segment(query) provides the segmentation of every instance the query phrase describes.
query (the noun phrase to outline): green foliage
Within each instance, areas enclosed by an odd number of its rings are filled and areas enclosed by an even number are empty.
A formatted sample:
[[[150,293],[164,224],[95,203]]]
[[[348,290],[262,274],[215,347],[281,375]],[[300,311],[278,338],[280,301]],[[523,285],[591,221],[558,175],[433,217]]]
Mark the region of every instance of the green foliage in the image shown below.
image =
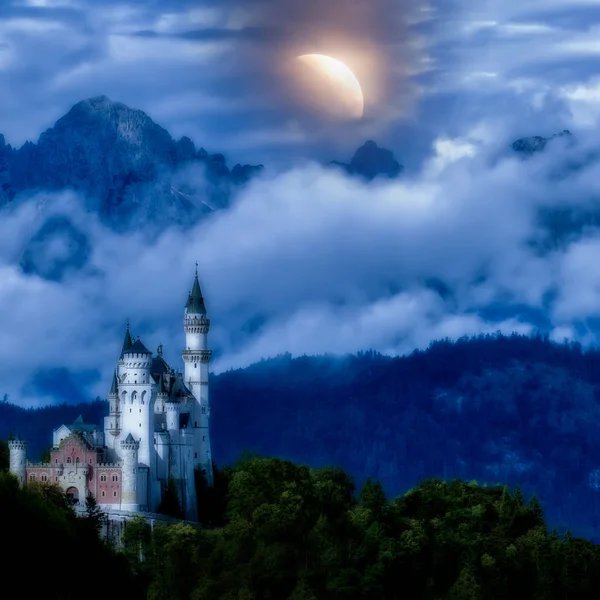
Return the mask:
[[[526,506],[518,489],[512,495],[507,486],[479,486],[475,482],[426,480],[402,496],[388,501],[379,482],[367,480],[355,499],[353,480],[342,469],[329,467],[315,470],[283,460],[246,456],[227,472],[227,507],[222,528],[206,529],[182,525],[155,527],[153,534],[145,525],[127,524],[124,550],[148,580],[148,598],[155,600],[230,600],[236,599],[309,600],[398,600],[409,598],[428,600],[517,600],[521,598],[547,600],[596,598],[600,580],[600,548],[589,542],[568,536],[547,535],[541,506],[534,496]]]
[[[232,472],[231,468],[220,469],[213,460],[213,486],[208,486],[206,478],[197,468],[194,472],[195,478],[196,494],[198,505],[198,519],[201,524],[210,527],[219,527],[224,525],[226,516],[228,487]]]
[[[41,483],[33,484],[20,488],[17,479],[9,473],[0,473],[0,528],[6,549],[2,559],[2,568],[6,581],[23,574],[24,565],[28,565],[32,575],[22,580],[23,594],[29,598],[42,598],[49,600],[78,600],[83,593],[90,600],[106,599],[106,590],[103,585],[91,584],[90,571],[85,565],[93,565],[93,569],[101,573],[110,573],[114,580],[119,582],[119,593],[132,600],[142,600],[144,593],[131,571],[125,559],[103,543],[87,525],[84,519],[78,518],[66,499],[65,494],[56,486]],[[82,566],[70,570],[69,576],[64,582],[57,578],[57,573],[64,572],[66,556],[80,562]]]
[[[161,514],[181,519],[183,518],[183,513],[176,484],[174,479],[170,477],[157,511]]]
[[[46,463],[50,463],[51,459],[51,453],[52,445],[46,445],[48,446],[43,447],[40,453],[40,462]]]
[[[6,472],[9,470],[10,462],[10,454],[7,441],[0,440],[0,472]]]
[[[87,521],[93,530],[99,535],[106,520],[106,516],[99,506],[94,496],[88,495],[85,502],[86,516]]]

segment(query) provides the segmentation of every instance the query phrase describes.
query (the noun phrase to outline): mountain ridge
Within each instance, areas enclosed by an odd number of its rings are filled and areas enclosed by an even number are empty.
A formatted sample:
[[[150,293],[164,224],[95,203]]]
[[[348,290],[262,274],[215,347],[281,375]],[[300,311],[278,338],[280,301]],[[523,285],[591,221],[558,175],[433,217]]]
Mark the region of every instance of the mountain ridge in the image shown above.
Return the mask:
[[[341,357],[284,355],[211,377],[211,435],[214,457],[219,465],[234,463],[245,449],[263,456],[281,457],[314,467],[337,464],[353,475],[360,484],[368,476],[380,479],[389,494],[401,493],[426,477],[473,479],[491,484],[501,481],[539,495],[553,524],[568,527],[591,539],[600,540],[600,433],[595,425],[600,417],[600,349],[583,350],[579,344],[557,344],[540,335],[530,336],[496,334],[433,342],[428,349],[398,358],[367,352]],[[63,421],[71,422],[79,415],[99,424],[107,409],[105,400],[91,403],[26,411],[8,403],[0,403],[0,439],[6,439],[11,432],[29,440],[32,459],[51,441],[51,431]],[[557,493],[568,488],[569,494]]]

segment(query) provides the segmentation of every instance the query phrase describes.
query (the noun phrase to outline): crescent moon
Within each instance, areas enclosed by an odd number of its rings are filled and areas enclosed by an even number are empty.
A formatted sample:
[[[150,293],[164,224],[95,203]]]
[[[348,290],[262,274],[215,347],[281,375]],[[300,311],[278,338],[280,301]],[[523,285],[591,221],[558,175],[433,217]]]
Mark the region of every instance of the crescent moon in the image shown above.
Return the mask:
[[[345,110],[343,116],[358,119],[362,117],[364,112],[364,95],[359,81],[350,68],[341,61],[332,57],[321,54],[305,54],[297,57],[297,60],[310,69],[316,85],[319,89],[314,90],[316,95],[326,93],[328,99],[318,102],[322,107],[327,108],[339,116],[339,106],[335,106],[337,100]],[[337,97],[332,97],[331,92]]]

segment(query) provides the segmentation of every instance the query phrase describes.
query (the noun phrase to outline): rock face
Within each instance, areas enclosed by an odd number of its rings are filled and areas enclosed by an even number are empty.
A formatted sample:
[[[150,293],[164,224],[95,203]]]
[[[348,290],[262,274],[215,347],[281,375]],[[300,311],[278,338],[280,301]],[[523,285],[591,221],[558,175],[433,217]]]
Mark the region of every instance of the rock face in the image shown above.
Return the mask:
[[[575,139],[572,133],[568,130],[564,130],[554,134],[551,137],[547,138],[540,136],[533,136],[520,138],[513,142],[511,146],[514,151],[526,155],[531,155],[537,152],[543,151],[547,147],[548,143],[557,138],[562,138],[570,144],[574,143]]]
[[[103,219],[117,228],[126,228],[134,222],[141,224],[159,215],[163,222],[192,222],[202,215],[226,204],[234,187],[245,182],[260,170],[260,166],[237,166],[230,171],[222,154],[209,154],[203,149],[196,151],[194,144],[187,136],[175,142],[166,130],[155,123],[144,112],[113,101],[104,95],[79,102],[51,128],[42,134],[36,144],[29,142],[14,150],[0,135],[0,203],[13,202],[20,193],[72,189],[83,195],[88,209],[99,213]],[[183,169],[195,170],[195,174],[186,178],[180,176]],[[189,183],[182,189],[175,188],[174,182],[182,183],[185,178]]]
[[[351,175],[357,175],[369,181],[380,175],[386,176],[390,178],[395,178],[402,172],[403,167],[395,158],[391,151],[383,148],[378,147],[374,141],[368,141],[357,150],[349,163],[344,163],[336,161],[331,162],[330,164],[341,168]]]

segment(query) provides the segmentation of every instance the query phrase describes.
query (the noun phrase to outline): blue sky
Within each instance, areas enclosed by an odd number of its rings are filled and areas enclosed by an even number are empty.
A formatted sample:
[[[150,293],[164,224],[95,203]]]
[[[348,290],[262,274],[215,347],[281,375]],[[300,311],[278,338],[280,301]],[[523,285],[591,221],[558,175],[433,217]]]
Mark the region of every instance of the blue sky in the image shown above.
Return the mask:
[[[127,317],[151,348],[161,342],[173,363],[182,344],[181,311],[197,259],[213,325],[211,341],[216,351],[215,370],[244,365],[277,353],[351,352],[369,348],[394,353],[427,346],[432,339],[499,330],[529,332],[537,325],[528,315],[542,312],[554,337],[597,343],[594,321],[600,314],[600,237],[591,230],[561,250],[542,256],[528,243],[541,235],[536,215],[540,207],[591,207],[597,201],[600,171],[594,164],[561,183],[550,178],[568,151],[558,143],[543,155],[525,163],[505,153],[514,138],[571,129],[579,140],[578,153],[597,144],[600,102],[598,2],[503,0],[437,2],[331,0],[325,14],[321,0],[243,0],[146,2],[41,0],[0,5],[0,131],[13,146],[36,137],[79,100],[102,93],[145,111],[175,137],[186,135],[212,152],[224,152],[233,162],[264,162],[270,169],[241,195],[233,208],[201,223],[185,236],[170,228],[150,245],[139,235],[117,236],[82,211],[83,200],[67,193],[54,196],[38,211],[39,202],[23,202],[0,222],[0,313],[7,315],[0,334],[0,379],[11,398],[28,406],[56,400],[47,381],[67,371],[86,396],[105,395]],[[348,62],[362,82],[366,100],[366,117],[360,122],[327,122],[309,115],[293,98],[281,73],[291,56],[307,51],[330,53]],[[61,283],[24,275],[17,266],[28,239],[49,215],[67,213],[94,247],[87,267]],[[369,137],[393,150],[408,172],[402,180],[366,186],[310,163],[314,160],[345,159]],[[428,284],[441,280],[453,293],[442,297]]]

